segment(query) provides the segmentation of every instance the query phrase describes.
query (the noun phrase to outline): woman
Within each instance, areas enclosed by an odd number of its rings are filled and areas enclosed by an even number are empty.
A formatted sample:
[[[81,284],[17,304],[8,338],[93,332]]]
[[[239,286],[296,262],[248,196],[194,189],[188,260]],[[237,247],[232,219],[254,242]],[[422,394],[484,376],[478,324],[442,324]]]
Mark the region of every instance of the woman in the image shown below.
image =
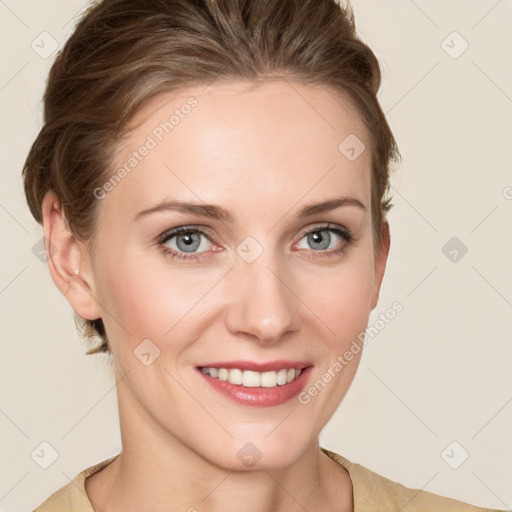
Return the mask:
[[[400,510],[417,511],[482,509],[394,483],[319,446],[318,435],[347,392],[360,360],[368,316],[377,304],[389,249],[389,171],[399,152],[376,97],[380,82],[379,66],[371,50],[357,39],[351,12],[328,0],[174,0],[107,0],[87,13],[52,67],[45,97],[45,123],[29,154],[24,169],[25,190],[32,215],[44,226],[51,277],[73,308],[85,335],[102,342],[87,353],[109,352],[116,374],[123,452],[88,469],[38,507],[36,511],[223,510]]]

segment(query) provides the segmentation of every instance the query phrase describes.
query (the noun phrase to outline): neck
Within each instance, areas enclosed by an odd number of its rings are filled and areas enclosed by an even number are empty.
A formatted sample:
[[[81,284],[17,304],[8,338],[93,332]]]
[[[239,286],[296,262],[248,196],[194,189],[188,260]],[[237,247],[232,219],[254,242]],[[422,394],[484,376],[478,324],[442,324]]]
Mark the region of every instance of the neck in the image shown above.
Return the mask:
[[[106,469],[86,479],[86,491],[95,511],[112,512],[136,510],[140,512],[163,510],[171,512],[243,511],[250,512],[269,510],[277,512],[299,509],[353,511],[351,482],[347,471],[321,452],[316,437],[293,462],[282,466],[257,469],[235,470],[220,466],[214,461],[195,451],[148,416],[146,412],[128,401],[119,399],[119,408],[123,451]]]

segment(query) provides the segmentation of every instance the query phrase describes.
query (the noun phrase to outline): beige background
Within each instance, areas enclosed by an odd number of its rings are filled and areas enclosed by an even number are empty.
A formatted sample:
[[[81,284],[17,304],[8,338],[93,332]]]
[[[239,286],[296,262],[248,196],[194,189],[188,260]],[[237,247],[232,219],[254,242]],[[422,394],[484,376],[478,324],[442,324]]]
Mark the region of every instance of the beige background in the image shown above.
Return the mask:
[[[379,305],[370,318],[370,325],[397,300],[405,309],[369,342],[352,388],[320,438],[323,445],[395,481],[484,506],[504,509],[512,507],[512,273],[511,210],[512,46],[510,26],[512,6],[511,0],[420,1],[422,0],[353,1],[360,32],[383,63],[384,82],[380,98],[397,138],[404,162],[394,179],[395,207],[391,212],[392,248]],[[31,252],[43,234],[25,205],[20,174],[22,162],[41,124],[41,94],[53,55],[43,59],[30,45],[45,38],[45,49],[64,42],[85,2],[58,0],[39,2],[1,0],[1,55],[0,100],[2,117],[0,211],[2,250],[0,272],[1,336],[1,378],[0,426],[3,443],[0,459],[0,511],[29,511],[79,471],[121,450],[114,382],[101,356],[82,356],[84,348],[74,329],[71,309],[51,281],[46,265]],[[58,459],[46,470],[35,463],[30,454],[45,440],[58,451]],[[441,249],[455,236],[469,249],[457,262],[450,261]],[[465,449],[470,457],[457,469],[451,469],[440,454],[452,441],[446,459],[455,466]]]

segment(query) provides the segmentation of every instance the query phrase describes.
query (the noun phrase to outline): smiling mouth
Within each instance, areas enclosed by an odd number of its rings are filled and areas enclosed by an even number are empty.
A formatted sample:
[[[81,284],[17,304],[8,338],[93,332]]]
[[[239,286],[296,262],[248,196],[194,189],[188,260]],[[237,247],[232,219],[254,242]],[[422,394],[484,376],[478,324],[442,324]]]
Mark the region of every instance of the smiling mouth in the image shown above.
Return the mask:
[[[222,381],[226,381],[234,385],[256,388],[271,388],[285,385],[295,380],[302,372],[303,368],[284,368],[277,370],[263,372],[259,372],[250,370],[243,370],[239,368],[233,368],[199,367],[203,374],[208,375],[213,378]]]

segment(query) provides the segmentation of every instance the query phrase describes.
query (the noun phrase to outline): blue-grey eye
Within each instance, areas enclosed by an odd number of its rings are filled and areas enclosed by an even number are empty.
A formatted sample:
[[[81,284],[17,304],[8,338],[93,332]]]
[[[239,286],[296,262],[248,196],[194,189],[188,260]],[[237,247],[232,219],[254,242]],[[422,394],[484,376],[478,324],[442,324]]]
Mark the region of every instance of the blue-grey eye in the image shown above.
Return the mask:
[[[329,248],[331,237],[330,233],[327,230],[311,233],[307,235],[310,246],[314,249],[324,250]]]
[[[202,252],[209,249],[209,244],[212,244],[203,233],[197,230],[187,230],[179,233],[170,234],[165,242],[170,248],[176,251],[180,251],[186,253]]]
[[[344,239],[343,234],[337,230],[330,228],[326,228],[324,229],[317,229],[305,234],[299,243],[299,248],[306,249],[312,249],[316,251],[323,251],[329,249],[334,249]],[[305,240],[308,246],[301,245],[303,240]]]

